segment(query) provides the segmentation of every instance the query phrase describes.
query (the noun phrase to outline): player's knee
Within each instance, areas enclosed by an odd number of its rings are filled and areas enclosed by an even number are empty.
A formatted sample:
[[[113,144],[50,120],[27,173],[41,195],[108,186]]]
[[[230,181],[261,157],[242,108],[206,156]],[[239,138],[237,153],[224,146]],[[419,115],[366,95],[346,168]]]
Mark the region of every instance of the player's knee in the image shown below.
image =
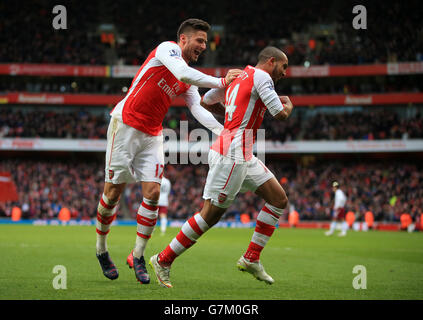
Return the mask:
[[[144,198],[146,198],[150,200],[157,201],[159,200],[160,194],[160,185],[159,185],[149,188],[149,189],[144,191],[143,194]]]
[[[285,194],[284,196],[281,200],[280,198],[280,207],[278,208],[285,209],[287,207],[288,201],[288,199]]]
[[[216,224],[221,218],[224,213],[225,213],[226,209],[215,206],[208,203],[209,204],[205,204],[199,213],[204,220],[210,228]]]
[[[115,184],[105,182],[104,190],[103,192],[107,199],[112,202],[116,202],[119,201],[121,194],[125,187],[125,184]]]
[[[285,196],[283,202],[282,206],[283,204],[283,209],[285,209],[287,207],[288,203],[288,199],[286,195]]]
[[[104,191],[104,193],[108,200],[112,202],[117,202],[120,198],[121,193],[119,189],[113,188],[109,188],[109,189]]]
[[[270,204],[276,207],[281,209],[285,209],[286,208],[288,203],[288,199],[285,193],[283,193],[278,197],[274,199],[273,200]]]

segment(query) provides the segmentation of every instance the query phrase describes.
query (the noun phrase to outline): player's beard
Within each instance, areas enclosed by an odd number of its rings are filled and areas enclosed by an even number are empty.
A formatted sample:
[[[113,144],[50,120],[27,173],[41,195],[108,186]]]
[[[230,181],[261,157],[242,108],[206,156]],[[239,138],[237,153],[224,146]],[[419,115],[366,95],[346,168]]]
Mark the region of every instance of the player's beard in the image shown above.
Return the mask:
[[[271,77],[273,80],[275,84],[280,78],[278,77],[277,66],[275,65],[272,71]]]
[[[284,73],[282,72],[278,72],[278,67],[275,65],[272,71],[271,77],[273,80],[275,84],[281,79],[284,77]]]
[[[191,61],[193,62],[197,62],[198,61],[198,57],[200,57],[196,55],[194,51],[194,49],[191,56]]]
[[[195,53],[195,49],[193,48],[194,49],[189,49],[185,51],[187,53],[183,54],[186,57],[188,57],[188,63],[195,62],[197,61],[199,56],[198,57]]]
[[[192,50],[192,56],[191,54],[192,58],[192,62],[197,62],[199,58],[199,56],[200,56],[202,52],[200,50],[198,55],[195,53],[196,49],[195,49]]]

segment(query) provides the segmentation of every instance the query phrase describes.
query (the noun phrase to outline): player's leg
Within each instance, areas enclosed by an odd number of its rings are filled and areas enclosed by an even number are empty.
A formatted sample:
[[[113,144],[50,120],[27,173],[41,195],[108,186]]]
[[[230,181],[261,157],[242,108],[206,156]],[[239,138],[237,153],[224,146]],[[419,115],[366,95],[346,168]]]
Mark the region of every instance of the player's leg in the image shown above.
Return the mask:
[[[346,236],[347,234],[348,229],[349,229],[348,223],[345,220],[341,222],[341,232],[337,235],[341,237],[343,236]]]
[[[162,252],[151,257],[150,264],[155,271],[159,284],[166,287],[172,287],[169,278],[170,267],[174,260],[189,248],[208,230],[217,223],[225,211],[230,206],[241,187],[246,171],[246,166],[243,164],[238,164],[231,160],[211,150],[209,154],[209,170],[203,196],[205,200],[202,210],[193,216],[185,222],[178,234]]]
[[[128,145],[128,140],[132,138],[131,129],[115,118],[111,118],[107,134],[107,143],[105,163],[105,186],[98,205],[96,228],[97,239],[96,244],[96,255],[105,276],[110,279],[116,279],[118,275],[117,269],[111,259],[107,247],[107,236],[110,230],[110,226],[116,216],[116,211],[119,199],[121,194],[124,189],[126,183],[132,181],[130,176],[128,159],[131,157],[130,150],[124,147]]]
[[[133,263],[136,279],[141,283],[150,283],[150,278],[146,268],[144,255],[147,244],[154,230],[158,216],[158,205],[160,194],[160,186],[164,170],[163,136],[151,136],[140,132],[140,138],[143,142],[143,147],[134,160],[132,166],[134,175],[137,181],[141,181],[142,185],[143,200],[139,207],[137,214],[137,228],[135,245],[132,253],[133,257]]]
[[[326,237],[327,236],[331,236],[334,232],[336,229],[338,222],[338,210],[333,210],[331,224],[330,222],[329,230],[325,232]]]
[[[219,166],[220,170],[216,170],[214,165],[209,171],[204,192],[205,201],[203,207],[200,212],[195,214],[186,221],[177,235],[163,251],[158,254],[154,255],[150,258],[150,264],[154,270],[159,284],[165,287],[172,287],[169,277],[170,268],[175,259],[196,243],[201,236],[219,221],[223,214],[233,201],[241,186],[240,179],[236,177],[242,175],[242,168],[231,165],[231,168],[226,168]],[[219,176],[225,176],[222,182]],[[231,178],[231,184],[227,183]]]
[[[341,208],[338,216],[341,226],[341,232],[337,235],[340,236],[346,236],[349,228],[347,221],[346,223],[345,214],[345,209],[343,208]]]
[[[243,164],[238,164],[234,161],[222,156],[214,151],[210,151],[209,156],[209,164],[210,168],[207,178],[203,197],[205,200],[203,207],[199,213],[187,220],[178,234],[164,251],[159,256],[159,262],[165,265],[170,266],[174,259],[195,243],[199,237],[218,222],[226,210],[232,203],[240,189],[246,172],[246,166]]]
[[[153,182],[142,182],[143,200],[139,207],[137,214],[137,228],[135,245],[127,259],[127,263],[130,268],[134,268],[136,279],[143,284],[147,284],[151,281],[146,268],[144,254],[147,244],[155,227],[158,215],[158,201],[160,193],[160,184]]]
[[[222,208],[212,205],[210,199],[205,201],[201,212],[195,214],[185,222],[177,235],[163,251],[158,254],[154,255],[150,258],[150,264],[155,272],[158,282],[162,286],[170,288],[172,285],[169,276],[170,268],[175,259],[196,243],[199,238],[215,224],[217,223],[227,208]]]
[[[334,232],[336,228],[337,224],[337,220],[333,219],[332,220],[329,226],[329,230],[325,232],[325,235],[328,236],[332,235]]]
[[[145,260],[144,255],[145,249],[153,231],[156,223],[158,213],[158,208],[156,199],[157,197],[156,193],[158,187],[160,190],[160,184],[157,188],[157,183],[151,182],[142,182],[143,195],[144,195],[142,203],[141,203],[137,212],[137,228],[136,241],[133,251],[132,249],[127,258],[127,263],[130,269],[134,267],[134,257],[136,257],[140,263],[140,264],[145,266]],[[145,280],[148,284],[147,275],[144,275],[144,282]]]
[[[263,266],[260,261],[260,255],[276,228],[276,225],[288,202],[286,194],[282,187],[273,175],[269,176],[268,171],[263,174],[271,178],[259,186],[255,191],[255,193],[264,199],[266,203],[258,215],[254,232],[249,245],[245,253],[238,261],[237,266],[242,271],[246,271],[250,273],[259,280],[264,281],[270,285],[274,282],[273,278],[266,273]],[[251,179],[249,183],[252,183]]]
[[[96,255],[100,263],[104,275],[111,280],[118,278],[118,273],[117,269],[109,255],[107,245],[107,236],[110,230],[111,223],[112,223],[116,216],[117,205],[121,194],[126,184],[114,184],[106,182],[104,188],[103,194],[98,205],[96,227],[97,238],[96,245]]]
[[[226,210],[226,208],[220,208],[211,204],[211,199],[205,201],[202,210],[196,213],[185,222],[178,234],[162,252],[158,256],[158,262],[164,266],[170,266],[174,260],[189,248],[207,231],[218,222]]]
[[[143,256],[147,243],[150,238],[156,224],[158,207],[157,204],[159,200],[151,200],[157,198],[157,188],[161,188],[159,184],[157,187],[157,183],[149,182],[143,182],[142,184],[143,196],[144,194],[143,200],[138,209],[137,214],[137,229],[136,242],[133,250],[129,254],[126,261],[129,267],[129,268],[133,268],[134,262],[134,256],[138,259],[144,260]]]
[[[256,226],[250,245],[245,254],[244,257],[253,262],[259,260],[261,252],[273,233],[276,225],[280,217],[283,213],[283,209],[285,209],[288,202],[288,200],[284,190],[277,180],[274,177],[269,180],[257,188],[256,193],[266,201],[266,203],[258,215]]]
[[[142,182],[143,200],[139,207],[137,214],[137,232],[136,243],[134,249],[134,257],[141,258],[144,254],[147,243],[150,238],[156,224],[158,216],[158,204],[160,193],[160,184],[155,182]]]
[[[125,186],[125,183],[121,184],[113,184],[105,181],[104,191],[98,205],[97,216],[96,228],[97,236],[96,248],[97,254],[101,254],[107,251],[107,244],[106,239],[108,234],[110,230],[110,226],[116,216],[116,211],[118,202],[121,194]]]

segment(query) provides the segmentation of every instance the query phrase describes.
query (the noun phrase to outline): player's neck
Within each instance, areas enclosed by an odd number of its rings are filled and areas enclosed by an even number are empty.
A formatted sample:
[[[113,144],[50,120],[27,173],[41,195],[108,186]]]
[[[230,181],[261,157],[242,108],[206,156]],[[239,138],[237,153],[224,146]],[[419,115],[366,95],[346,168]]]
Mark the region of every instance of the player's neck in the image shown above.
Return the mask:
[[[182,57],[187,64],[191,63],[190,62],[189,59],[187,59],[182,53]]]

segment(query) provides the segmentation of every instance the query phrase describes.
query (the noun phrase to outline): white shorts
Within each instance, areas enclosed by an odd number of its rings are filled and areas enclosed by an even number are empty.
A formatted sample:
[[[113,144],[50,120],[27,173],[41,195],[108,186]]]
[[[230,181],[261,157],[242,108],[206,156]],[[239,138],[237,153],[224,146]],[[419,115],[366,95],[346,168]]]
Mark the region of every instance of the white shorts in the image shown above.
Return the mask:
[[[238,162],[222,155],[214,150],[210,150],[208,155],[209,169],[206,183],[203,194],[205,200],[211,199],[211,203],[216,206],[223,208],[228,208],[232,203],[239,192],[244,192],[248,191],[255,192],[257,188],[275,176],[255,155],[250,161],[244,162]]]
[[[105,168],[105,181],[115,184],[127,183],[131,183],[140,181],[161,183],[164,169],[163,136],[153,136],[142,132],[125,124],[112,116],[107,133],[106,163]]]

